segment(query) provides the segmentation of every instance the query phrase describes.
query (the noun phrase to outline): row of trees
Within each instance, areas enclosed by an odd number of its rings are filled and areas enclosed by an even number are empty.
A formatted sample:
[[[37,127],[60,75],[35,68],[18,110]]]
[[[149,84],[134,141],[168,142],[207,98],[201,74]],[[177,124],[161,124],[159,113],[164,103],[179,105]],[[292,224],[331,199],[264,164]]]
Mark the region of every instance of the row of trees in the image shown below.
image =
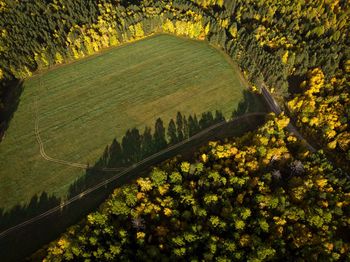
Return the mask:
[[[334,169],[321,153],[312,155],[298,143],[296,138],[283,130],[290,121],[285,117],[273,118],[258,130],[225,143],[212,142],[198,151],[193,162],[183,162],[173,159],[153,169],[149,176],[117,189],[98,211],[90,214],[81,224],[70,227],[60,238],[49,245],[45,261],[78,261],[82,260],[125,261],[145,261],[152,260],[171,261],[175,260],[212,261],[262,261],[278,259],[322,260],[333,261],[350,259],[349,225],[350,203],[350,185],[339,169]]]

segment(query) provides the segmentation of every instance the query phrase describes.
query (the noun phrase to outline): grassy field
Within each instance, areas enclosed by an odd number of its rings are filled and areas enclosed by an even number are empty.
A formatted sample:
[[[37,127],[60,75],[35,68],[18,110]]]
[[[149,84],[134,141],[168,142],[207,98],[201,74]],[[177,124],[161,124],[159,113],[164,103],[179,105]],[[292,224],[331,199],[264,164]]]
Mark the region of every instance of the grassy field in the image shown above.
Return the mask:
[[[188,40],[167,35],[159,35],[113,49],[109,49],[99,54],[46,72],[25,81],[20,103],[4,139],[0,145],[0,207],[7,208],[28,202],[33,195],[44,191],[60,196],[64,196],[70,184],[77,178],[84,174],[83,170],[46,161],[40,155],[34,131],[36,111],[35,102],[37,98],[38,104],[39,128],[46,152],[50,157],[92,165],[101,154],[106,146],[116,137],[120,139],[128,128],[137,127],[143,131],[145,125],[152,126],[157,118],[161,117],[167,127],[170,118],[174,118],[179,110],[184,114],[200,114],[205,111],[221,110],[228,118],[242,98],[243,87],[227,58],[221,53],[203,42]]]

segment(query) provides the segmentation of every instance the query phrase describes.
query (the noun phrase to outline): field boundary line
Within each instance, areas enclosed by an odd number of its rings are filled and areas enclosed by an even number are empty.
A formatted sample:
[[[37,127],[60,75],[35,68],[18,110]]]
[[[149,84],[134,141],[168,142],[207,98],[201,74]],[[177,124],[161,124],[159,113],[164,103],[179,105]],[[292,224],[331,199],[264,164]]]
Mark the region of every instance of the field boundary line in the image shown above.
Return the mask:
[[[176,149],[188,143],[197,138],[202,136],[218,127],[222,126],[226,124],[230,124],[252,116],[266,116],[268,113],[255,112],[257,113],[250,113],[242,115],[228,121],[224,120],[215,124],[180,142],[164,149],[138,162],[131,165],[120,172],[109,178],[87,189],[73,197],[50,209],[30,219],[26,220],[22,222],[1,232],[0,233],[0,239],[4,238],[8,234],[27,225],[31,224],[60,210],[87,195],[107,185],[137,168],[139,166],[147,162],[155,159],[161,155],[165,154],[172,150]]]

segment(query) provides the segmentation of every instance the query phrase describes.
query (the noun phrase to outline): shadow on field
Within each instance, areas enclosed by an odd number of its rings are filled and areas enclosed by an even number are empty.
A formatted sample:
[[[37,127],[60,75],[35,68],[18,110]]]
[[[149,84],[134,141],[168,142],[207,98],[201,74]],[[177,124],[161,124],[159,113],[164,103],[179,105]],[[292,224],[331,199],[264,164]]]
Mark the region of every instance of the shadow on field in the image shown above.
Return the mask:
[[[34,195],[29,203],[29,204],[23,206],[19,205],[14,206],[11,210],[7,212],[0,208],[0,231],[4,230],[10,226],[18,224],[39,214],[44,212],[53,207],[59,205],[61,200],[55,196],[49,195],[45,192],[43,192],[39,195]]]
[[[268,106],[265,101],[260,95],[244,90],[243,93],[243,100],[240,101],[236,110],[234,110],[232,114],[232,118],[243,115],[248,113],[259,112],[267,112],[268,108]]]
[[[5,133],[14,114],[18,107],[20,99],[23,89],[23,81],[17,80],[18,79],[10,81],[0,81],[0,143]]]
[[[238,136],[248,131],[254,130],[258,126],[264,123],[265,119],[263,115],[258,115],[245,118],[237,122],[224,122],[225,118],[219,110],[214,113],[206,112],[199,116],[195,115],[185,116],[178,111],[176,118],[170,120],[166,128],[161,118],[156,119],[153,129],[147,126],[142,132],[135,128],[128,130],[120,142],[114,139],[110,145],[106,147],[102,156],[93,166],[87,169],[85,175],[76,180],[69,188],[68,198],[77,197],[76,201],[67,206],[58,209],[43,218],[12,231],[1,238],[1,232],[11,227],[36,216],[52,208],[60,205],[62,199],[48,195],[44,192],[39,196],[34,196],[29,204],[24,206],[17,206],[7,212],[0,209],[0,256],[3,261],[18,261],[29,255],[59,236],[67,227],[79,221],[87,214],[97,209],[100,204],[112,193],[115,188],[131,181],[143,175],[147,175],[151,167],[173,157],[177,157],[188,160],[193,159],[195,151],[210,140],[223,140],[229,137]],[[104,172],[100,170],[104,167],[134,167],[126,172],[123,176],[106,185],[101,187],[89,194],[81,194],[87,189],[118,174],[120,172]],[[242,115],[254,111],[254,103],[259,103],[260,98],[245,91],[243,100],[232,114],[234,116]],[[134,164],[164,149],[168,148],[182,141],[184,143],[138,165]],[[189,141],[188,138],[218,123],[223,123]],[[266,108],[263,103],[256,106],[261,112],[266,112]],[[30,258],[35,261],[40,259],[36,258]],[[39,257],[43,255],[39,253]]]
[[[106,167],[110,168],[121,167],[128,167],[162,150],[189,138],[203,130],[209,127],[226,120],[221,111],[217,111],[213,114],[212,112],[205,112],[198,116],[196,114],[187,116],[187,117],[179,112],[177,113],[176,118],[170,120],[165,129],[163,119],[159,118],[155,121],[154,128],[147,127],[142,131],[135,128],[128,130],[120,142],[114,139],[112,143],[106,147],[102,156],[95,164],[95,165],[87,170],[86,175],[77,180],[70,188],[69,193],[70,197],[74,196],[111,175],[106,172],[100,172],[99,169]],[[238,117],[248,113],[259,112],[267,112],[268,107],[260,95],[244,90],[243,93],[243,100],[239,103],[237,108],[232,113],[232,118]]]
[[[110,177],[111,172],[101,172],[101,168],[106,167],[110,168],[123,167],[128,167],[168,147],[178,143],[217,123],[226,120],[221,112],[217,111],[214,115],[210,112],[203,113],[199,119],[199,121],[196,114],[185,117],[178,111],[175,121],[172,118],[165,129],[163,120],[159,117],[156,121],[153,130],[147,126],[142,133],[136,128],[128,130],[122,139],[120,144],[115,138],[110,146],[106,147],[102,156],[91,168],[87,169],[86,174],[69,187],[69,197],[76,196],[86,189]]]

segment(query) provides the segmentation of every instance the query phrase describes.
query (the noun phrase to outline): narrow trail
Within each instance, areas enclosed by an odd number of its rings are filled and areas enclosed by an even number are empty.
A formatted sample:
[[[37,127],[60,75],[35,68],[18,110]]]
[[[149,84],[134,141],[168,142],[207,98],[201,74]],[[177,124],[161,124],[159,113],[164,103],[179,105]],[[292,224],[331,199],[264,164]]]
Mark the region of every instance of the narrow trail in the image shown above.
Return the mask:
[[[263,81],[256,85],[259,87],[265,101],[273,112],[277,115],[281,114],[282,112],[281,108],[273,97],[268,90],[266,85]],[[299,140],[303,141],[310,152],[315,153],[317,150],[310,144],[308,140],[303,137],[303,136],[294,125],[290,122],[286,128],[289,132],[294,134]],[[241,81],[249,91],[250,87],[242,72],[238,66],[237,71],[238,73]],[[259,68],[254,59],[251,60],[254,61],[254,62],[257,68]],[[263,75],[260,71],[260,74],[264,80],[264,77]],[[247,54],[247,55],[251,56],[252,55]]]
[[[42,140],[40,136],[39,126],[38,121],[39,123],[38,118],[36,118],[35,123],[35,132],[36,138],[40,148],[40,155],[47,161],[48,161],[59,164],[77,168],[83,169],[85,170],[89,168],[89,165],[85,164],[77,163],[64,160],[60,159],[53,158],[49,156],[46,154]],[[126,168],[121,167],[115,168],[109,168],[106,167],[102,168],[94,168],[94,169],[107,172],[121,171],[125,169]]]
[[[35,135],[39,146],[40,152],[41,157],[47,161],[76,168],[83,169],[85,170],[89,168],[89,165],[80,163],[72,162],[64,160],[51,157],[50,156],[46,154],[43,142],[42,141],[40,134],[39,123],[39,114],[38,97],[36,97],[35,100],[34,104],[35,110]],[[125,169],[125,167],[120,167],[112,168],[105,167],[101,168],[95,168],[93,169],[106,172],[110,172],[121,171]],[[42,82],[40,78],[40,87],[42,87]]]
[[[272,96],[266,87],[267,86],[263,83],[260,88],[262,92],[263,96],[265,100],[268,104],[270,108],[274,113],[278,115],[282,113],[282,111],[275,99]],[[304,142],[309,150],[313,153],[314,153],[317,151],[302,135],[292,123],[289,123],[286,129],[291,133],[293,133],[299,140],[304,141]]]
[[[40,154],[45,160],[56,163],[69,166],[83,169],[87,169],[88,167],[88,165],[84,164],[76,163],[63,160],[59,159],[56,159],[51,157],[46,154],[40,135],[38,123],[38,118],[36,118],[35,123],[35,132],[36,138],[40,148]]]

